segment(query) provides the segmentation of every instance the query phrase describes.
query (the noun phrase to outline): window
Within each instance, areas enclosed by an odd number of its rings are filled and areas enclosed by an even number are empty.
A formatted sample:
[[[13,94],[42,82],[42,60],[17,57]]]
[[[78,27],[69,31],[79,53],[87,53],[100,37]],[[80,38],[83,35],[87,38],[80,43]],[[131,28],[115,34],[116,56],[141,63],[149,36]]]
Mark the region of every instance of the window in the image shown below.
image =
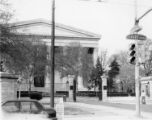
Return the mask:
[[[4,70],[3,61],[0,61],[0,71],[3,72],[4,72]]]
[[[34,78],[34,86],[37,87],[44,87],[45,82],[44,78],[45,80],[44,76],[37,76],[35,77]]]
[[[88,54],[93,54],[94,50],[94,48],[88,48]]]
[[[11,113],[17,112],[18,113],[28,113],[37,114],[41,112],[42,111],[42,107],[38,106],[38,103],[30,101],[25,102],[23,101],[19,102],[21,101],[11,101],[13,102],[8,102],[3,105],[2,107],[4,111]]]
[[[34,102],[22,102],[21,105],[22,103],[22,107],[21,112],[26,113],[36,113],[34,114],[39,113],[40,110],[38,109]]]
[[[63,47],[55,46],[55,53],[59,53],[63,51]]]
[[[3,107],[2,105],[2,109],[7,112],[18,112],[19,111],[19,107],[20,107],[18,103],[12,102],[7,102]]]

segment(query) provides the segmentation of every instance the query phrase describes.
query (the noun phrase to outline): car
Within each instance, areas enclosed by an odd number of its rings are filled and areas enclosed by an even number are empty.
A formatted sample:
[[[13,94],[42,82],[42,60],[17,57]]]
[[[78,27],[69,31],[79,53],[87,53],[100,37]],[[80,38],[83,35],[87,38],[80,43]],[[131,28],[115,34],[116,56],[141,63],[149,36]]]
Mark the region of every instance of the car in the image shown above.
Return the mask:
[[[2,105],[2,109],[5,113],[6,116],[6,113],[10,113],[8,114],[12,116],[13,114],[16,115],[24,116],[28,114],[29,117],[29,114],[35,114],[34,117],[36,114],[39,115],[41,114],[41,116],[43,115],[47,115],[48,118],[51,118],[51,120],[57,120],[56,116],[56,112],[54,108],[45,108],[39,101],[35,100],[25,100],[21,99],[23,100],[9,100],[3,103]]]

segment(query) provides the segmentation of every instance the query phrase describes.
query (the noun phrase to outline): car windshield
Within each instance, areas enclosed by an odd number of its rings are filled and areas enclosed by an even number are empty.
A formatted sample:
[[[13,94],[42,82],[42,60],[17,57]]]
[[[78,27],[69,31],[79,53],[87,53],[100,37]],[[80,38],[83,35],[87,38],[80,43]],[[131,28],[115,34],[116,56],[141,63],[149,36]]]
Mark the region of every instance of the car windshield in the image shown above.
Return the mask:
[[[14,113],[12,112],[26,113],[35,113],[36,114],[41,112],[40,106],[39,108],[38,105],[37,106],[35,102],[26,102],[12,101],[13,102],[8,102],[4,104],[2,108],[3,108],[4,111]]]

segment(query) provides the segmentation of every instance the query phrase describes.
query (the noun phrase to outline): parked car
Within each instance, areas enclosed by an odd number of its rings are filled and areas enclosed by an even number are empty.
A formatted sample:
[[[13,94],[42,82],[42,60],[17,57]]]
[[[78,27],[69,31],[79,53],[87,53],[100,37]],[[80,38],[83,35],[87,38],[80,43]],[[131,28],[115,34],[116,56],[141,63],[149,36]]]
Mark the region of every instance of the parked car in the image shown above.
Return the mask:
[[[19,114],[21,117],[23,114],[23,119],[27,113],[29,117],[29,114],[37,114],[37,116],[40,115],[40,116],[45,115],[47,115],[48,118],[51,118],[51,120],[57,120],[56,116],[56,112],[55,109],[51,108],[45,108],[41,103],[36,100],[9,100],[2,104],[2,110],[6,113],[4,114],[9,113],[11,114],[8,114],[12,116],[13,114],[15,115]]]

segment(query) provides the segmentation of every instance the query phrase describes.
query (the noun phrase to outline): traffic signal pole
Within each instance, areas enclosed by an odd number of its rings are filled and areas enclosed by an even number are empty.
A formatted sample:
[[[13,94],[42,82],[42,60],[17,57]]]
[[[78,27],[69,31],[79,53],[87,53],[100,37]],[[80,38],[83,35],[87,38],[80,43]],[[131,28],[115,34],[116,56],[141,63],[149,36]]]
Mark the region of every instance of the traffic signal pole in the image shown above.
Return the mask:
[[[136,52],[135,67],[135,89],[136,93],[135,91],[136,95],[136,114],[139,118],[141,116],[140,103],[140,86],[139,71],[139,64],[140,66],[139,61],[139,50],[138,41],[137,39],[135,44],[137,45],[135,45],[136,47],[135,46]]]
[[[135,0],[135,24],[133,28],[131,30],[131,34],[126,37],[129,39],[135,40],[135,46],[136,52],[135,57],[136,55],[135,64],[135,84],[136,100],[136,113],[137,117],[141,117],[140,101],[140,80],[139,69],[140,65],[139,60],[139,41],[141,41],[146,40],[146,36],[140,34],[140,36],[138,33],[142,28],[138,25],[140,20],[150,12],[152,11],[152,8],[145,12],[142,16],[137,19],[137,0]]]
[[[135,87],[136,101],[136,113],[137,117],[140,117],[141,116],[140,103],[140,89],[139,84],[140,86],[139,75],[139,51],[138,40],[135,41],[135,45],[136,47],[135,48],[136,52],[135,67]],[[135,0],[135,26],[138,26],[139,20],[137,20],[137,0]],[[134,32],[137,34],[139,34],[137,33],[141,30],[140,28],[138,32],[138,30]]]

